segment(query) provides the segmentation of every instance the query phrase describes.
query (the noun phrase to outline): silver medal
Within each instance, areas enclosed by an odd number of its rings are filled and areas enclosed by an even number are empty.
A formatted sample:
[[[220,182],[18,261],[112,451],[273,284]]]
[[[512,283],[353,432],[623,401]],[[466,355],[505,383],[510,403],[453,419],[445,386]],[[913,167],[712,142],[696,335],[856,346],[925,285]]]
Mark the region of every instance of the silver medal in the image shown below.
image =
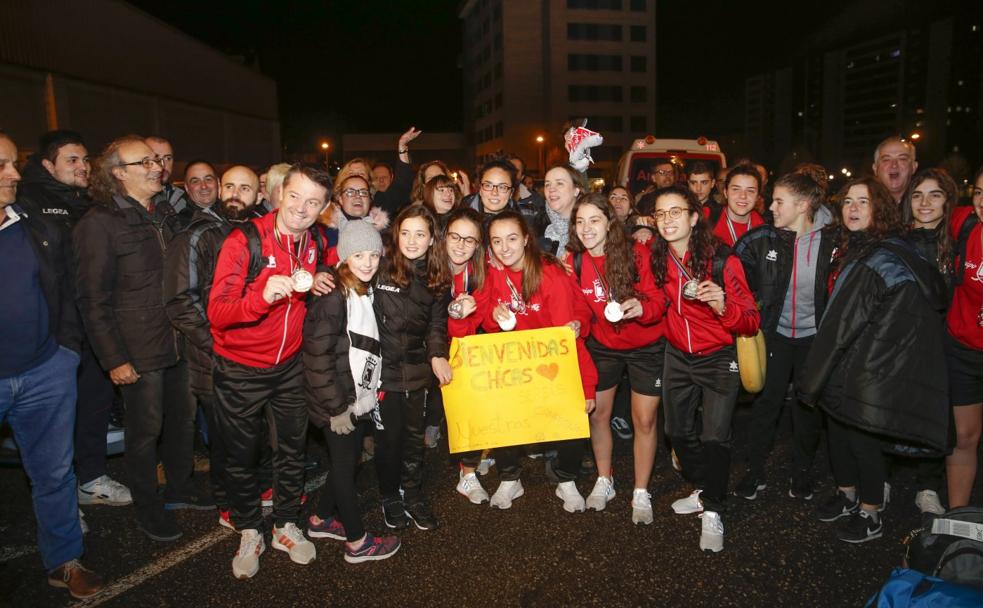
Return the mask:
[[[690,300],[693,300],[697,298],[699,283],[694,279],[692,279],[683,284],[682,293],[683,298]]]
[[[299,269],[293,273],[292,278],[294,291],[304,293],[309,291],[313,285],[313,275],[305,269]]]
[[[614,301],[609,301],[604,308],[604,315],[607,320],[612,323],[616,323],[622,320],[624,316],[624,312],[621,307],[620,304]]]

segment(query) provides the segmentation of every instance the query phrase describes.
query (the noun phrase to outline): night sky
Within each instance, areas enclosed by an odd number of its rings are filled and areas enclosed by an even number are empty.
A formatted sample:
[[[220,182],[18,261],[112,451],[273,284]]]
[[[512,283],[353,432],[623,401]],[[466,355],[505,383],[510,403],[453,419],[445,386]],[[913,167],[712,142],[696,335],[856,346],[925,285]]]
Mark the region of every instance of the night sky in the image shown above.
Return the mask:
[[[312,2],[307,0],[216,2],[180,0],[163,3],[142,1],[132,3],[221,51],[240,57],[277,81],[284,144],[288,152],[312,149],[323,136],[336,140],[347,131],[402,131],[411,124],[426,131],[461,130],[461,74],[457,66],[462,43],[457,11],[461,0],[435,0]],[[788,64],[789,57],[810,51],[803,41],[813,31],[835,29],[859,11],[882,10],[886,18],[918,18],[910,11],[920,3],[909,0],[872,0],[862,3],[833,0],[768,1],[755,2],[659,0],[657,19],[657,135],[661,137],[732,134],[742,132],[744,78]]]

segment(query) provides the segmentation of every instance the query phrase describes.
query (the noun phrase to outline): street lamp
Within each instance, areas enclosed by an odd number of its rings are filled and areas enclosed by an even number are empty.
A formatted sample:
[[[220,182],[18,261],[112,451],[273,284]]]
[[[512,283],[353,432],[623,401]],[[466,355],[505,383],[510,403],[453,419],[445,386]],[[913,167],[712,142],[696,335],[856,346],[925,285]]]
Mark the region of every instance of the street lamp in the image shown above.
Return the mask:
[[[541,174],[545,175],[545,149],[544,145],[545,139],[542,135],[538,135],[535,140],[539,147],[539,168]]]
[[[329,152],[330,146],[328,142],[322,141],[320,145],[321,148],[324,152],[324,163],[326,168],[328,167],[329,159]]]

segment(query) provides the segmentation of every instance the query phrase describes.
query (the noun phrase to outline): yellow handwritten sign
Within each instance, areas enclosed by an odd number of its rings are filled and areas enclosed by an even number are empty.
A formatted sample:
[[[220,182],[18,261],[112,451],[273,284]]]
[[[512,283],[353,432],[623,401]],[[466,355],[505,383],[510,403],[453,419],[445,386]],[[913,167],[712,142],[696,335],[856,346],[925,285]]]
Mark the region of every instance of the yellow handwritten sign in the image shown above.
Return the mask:
[[[589,437],[589,425],[578,363],[575,336],[569,327],[551,328],[480,335],[453,339],[450,347],[453,381],[442,388],[449,435],[449,448],[451,453],[496,447]]]

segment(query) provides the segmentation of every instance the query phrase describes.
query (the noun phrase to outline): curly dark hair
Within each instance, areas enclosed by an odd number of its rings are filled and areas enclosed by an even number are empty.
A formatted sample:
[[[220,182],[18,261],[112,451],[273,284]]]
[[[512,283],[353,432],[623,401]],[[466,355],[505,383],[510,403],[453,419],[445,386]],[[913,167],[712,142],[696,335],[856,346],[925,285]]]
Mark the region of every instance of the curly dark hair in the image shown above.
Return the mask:
[[[610,299],[620,302],[637,295],[634,285],[639,279],[634,257],[633,242],[627,235],[624,225],[617,217],[605,194],[598,192],[581,195],[572,207],[568,242],[565,248],[573,255],[583,255],[586,249],[576,232],[578,210],[586,206],[592,206],[599,210],[608,221],[606,240],[604,246],[605,263],[604,278],[610,291]]]
[[[849,261],[862,257],[868,253],[881,241],[901,234],[903,230],[900,211],[892,196],[883,184],[873,176],[868,176],[848,181],[838,192],[835,198],[839,203],[840,220],[842,224],[842,204],[850,189],[856,186],[865,186],[868,190],[871,219],[869,226],[863,231],[865,239],[851,238],[851,231],[844,227],[842,231],[837,256],[838,267],[842,267]]]
[[[660,199],[669,196],[681,197],[686,202],[687,217],[696,216],[697,220],[691,231],[688,243],[689,259],[686,264],[688,273],[697,281],[701,281],[709,277],[713,258],[718,248],[724,245],[713,234],[703,214],[702,207],[694,194],[685,185],[674,185],[654,191],[652,198],[656,209]],[[651,264],[656,283],[661,287],[665,285],[667,278],[667,269],[670,262],[669,243],[657,232],[652,247]]]
[[[901,219],[904,226],[909,230],[913,229],[914,218],[912,207],[912,197],[916,188],[927,180],[935,180],[945,196],[943,216],[937,227],[933,229],[938,243],[937,267],[944,276],[952,273],[953,251],[954,245],[949,228],[952,213],[953,209],[958,202],[959,193],[957,185],[947,171],[937,168],[928,168],[917,173],[911,180],[901,202]]]
[[[432,213],[426,208],[420,205],[413,205],[403,209],[392,224],[391,235],[392,248],[386,264],[380,269],[379,274],[402,288],[408,288],[413,272],[413,262],[405,257],[399,249],[399,231],[403,222],[412,218],[420,218],[424,220],[432,237],[436,240],[438,236],[437,223]],[[451,279],[445,249],[438,246],[430,246],[427,252],[427,287],[433,294],[438,295],[449,288]]]

